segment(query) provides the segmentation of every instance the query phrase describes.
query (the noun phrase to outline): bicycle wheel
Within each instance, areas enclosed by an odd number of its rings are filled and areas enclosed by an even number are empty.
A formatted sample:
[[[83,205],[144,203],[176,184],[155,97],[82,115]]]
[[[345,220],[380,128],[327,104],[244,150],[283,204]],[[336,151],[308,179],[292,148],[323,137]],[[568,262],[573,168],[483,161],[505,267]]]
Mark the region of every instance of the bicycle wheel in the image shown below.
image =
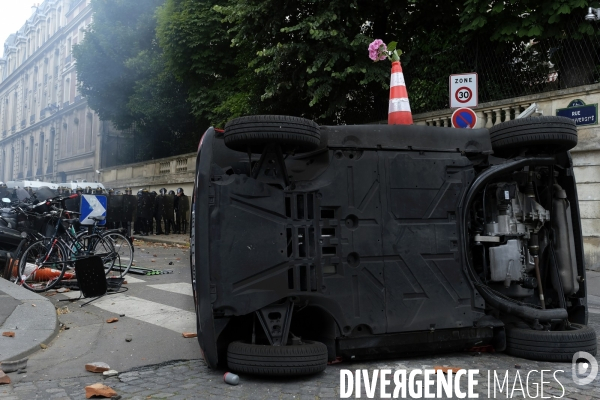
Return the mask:
[[[63,277],[67,268],[68,260],[67,253],[62,244],[56,240],[42,239],[32,243],[23,253],[19,262],[19,280],[24,287],[34,292],[42,292],[50,289],[56,285]]]
[[[106,275],[110,275],[109,274],[116,262],[119,265],[119,256],[109,240],[107,240],[98,234],[94,234],[90,235],[85,235],[78,238],[79,242],[83,244],[85,251],[84,255],[90,255],[99,256],[102,260]]]
[[[124,277],[127,273],[132,265],[133,261],[134,249],[132,244],[126,236],[116,231],[102,233],[102,237],[110,243],[117,254],[118,258],[107,273],[109,275],[120,278]]]

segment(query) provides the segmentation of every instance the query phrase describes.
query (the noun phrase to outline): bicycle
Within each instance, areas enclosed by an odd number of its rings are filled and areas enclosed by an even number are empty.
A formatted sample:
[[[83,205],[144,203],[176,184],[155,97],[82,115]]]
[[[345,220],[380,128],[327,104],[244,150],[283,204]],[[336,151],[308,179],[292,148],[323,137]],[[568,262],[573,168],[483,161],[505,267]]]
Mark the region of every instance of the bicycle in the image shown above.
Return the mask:
[[[133,264],[134,248],[130,239],[122,233],[121,229],[112,229],[108,230],[102,227],[98,226],[98,222],[103,221],[106,217],[91,217],[96,222],[86,231],[82,231],[77,234],[77,238],[81,238],[87,235],[98,235],[110,244],[117,257],[112,263],[105,263],[105,269],[107,277],[118,278],[123,278],[127,273]]]
[[[19,262],[19,271],[18,280],[21,285],[35,292],[41,292],[51,289],[66,276],[71,280],[74,276],[73,269],[73,265],[77,259],[92,255],[96,255],[101,257],[105,265],[112,265],[120,259],[109,241],[96,234],[84,234],[78,238],[72,225],[78,220],[74,218],[63,218],[64,209],[55,207],[52,203],[61,202],[65,199],[54,200],[45,202],[51,206],[52,211],[43,215],[49,218],[48,224],[56,220],[52,235],[35,240],[24,250]]]

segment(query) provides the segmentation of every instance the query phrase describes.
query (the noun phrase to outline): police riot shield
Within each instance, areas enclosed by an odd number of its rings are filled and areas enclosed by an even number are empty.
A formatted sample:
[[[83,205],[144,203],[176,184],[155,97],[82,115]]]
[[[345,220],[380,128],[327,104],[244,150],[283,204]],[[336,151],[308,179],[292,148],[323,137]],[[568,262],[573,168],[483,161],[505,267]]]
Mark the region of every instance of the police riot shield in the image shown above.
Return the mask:
[[[123,221],[133,222],[135,220],[137,212],[137,197],[133,195],[122,195],[123,201]]]
[[[119,195],[112,195],[107,197],[107,215],[106,220],[110,227],[118,226],[119,222],[123,220],[124,209],[123,208],[123,196]]]
[[[155,198],[154,217],[158,219],[161,219],[163,214],[164,214],[164,206],[165,202],[164,200],[166,196],[162,195],[157,195]]]
[[[164,205],[162,218],[166,220],[169,220],[174,221],[174,197],[171,195],[166,195],[162,196],[163,197]]]
[[[7,187],[0,187],[0,200],[3,198],[7,198],[11,200],[13,200],[14,196],[14,190],[6,188]],[[0,203],[0,207],[2,206]]]
[[[147,219],[151,219],[153,215],[154,209],[154,203],[151,194],[147,192],[142,192],[140,201],[138,201],[138,205],[139,211],[141,218]]]
[[[64,201],[65,207],[66,210],[70,211],[79,212],[80,210],[80,205],[81,199],[80,201],[80,196],[79,196],[75,198],[69,198]]]
[[[189,224],[188,225],[189,218],[190,206],[189,197],[185,195],[181,195],[179,198],[178,207],[178,214],[179,214],[178,218],[180,222],[180,229],[181,233],[187,233]]]

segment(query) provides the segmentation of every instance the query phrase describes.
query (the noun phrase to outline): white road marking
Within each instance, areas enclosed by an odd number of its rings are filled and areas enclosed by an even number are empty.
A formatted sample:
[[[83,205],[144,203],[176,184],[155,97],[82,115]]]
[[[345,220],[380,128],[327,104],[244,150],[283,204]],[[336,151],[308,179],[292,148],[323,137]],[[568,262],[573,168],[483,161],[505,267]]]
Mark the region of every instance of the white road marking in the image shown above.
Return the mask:
[[[125,280],[129,283],[144,283],[147,282],[141,279],[136,278],[128,274],[125,276]]]
[[[162,290],[185,295],[193,296],[193,293],[191,284],[185,283],[167,283],[169,284],[164,284],[146,285],[149,287]]]
[[[185,332],[196,332],[196,313],[135,297],[122,295],[116,295],[109,295],[96,300],[89,305],[91,305],[116,314],[125,314],[126,318],[132,318],[158,326],[180,333]],[[79,297],[79,291],[62,293],[69,298],[75,298]]]

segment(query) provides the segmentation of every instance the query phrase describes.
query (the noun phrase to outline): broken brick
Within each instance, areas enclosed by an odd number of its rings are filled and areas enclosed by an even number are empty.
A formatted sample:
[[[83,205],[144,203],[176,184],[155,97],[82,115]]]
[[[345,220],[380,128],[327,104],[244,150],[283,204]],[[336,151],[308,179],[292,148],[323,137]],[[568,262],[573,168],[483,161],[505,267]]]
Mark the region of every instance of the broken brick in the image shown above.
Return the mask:
[[[434,366],[434,370],[437,371],[439,370],[446,374],[450,371],[456,374],[459,371],[463,369],[464,368],[454,367],[436,366]]]
[[[15,332],[11,331],[6,331],[2,333],[2,336],[7,337],[13,337],[15,336]]]
[[[88,399],[94,396],[98,396],[103,397],[110,398],[117,395],[117,392],[113,389],[101,383],[95,383],[97,384],[90,385],[85,387],[86,394],[86,398]]]
[[[187,332],[183,332],[182,335],[185,338],[192,338],[197,337],[197,333]]]
[[[109,319],[105,321],[108,323],[113,323],[119,321],[119,319],[115,317],[111,318],[109,318]]]
[[[109,365],[103,362],[92,362],[94,363],[89,363],[85,365],[85,369],[90,372],[99,373],[110,370],[110,369]]]
[[[0,384],[10,384],[11,382],[10,377],[4,373],[4,372],[0,370]]]

